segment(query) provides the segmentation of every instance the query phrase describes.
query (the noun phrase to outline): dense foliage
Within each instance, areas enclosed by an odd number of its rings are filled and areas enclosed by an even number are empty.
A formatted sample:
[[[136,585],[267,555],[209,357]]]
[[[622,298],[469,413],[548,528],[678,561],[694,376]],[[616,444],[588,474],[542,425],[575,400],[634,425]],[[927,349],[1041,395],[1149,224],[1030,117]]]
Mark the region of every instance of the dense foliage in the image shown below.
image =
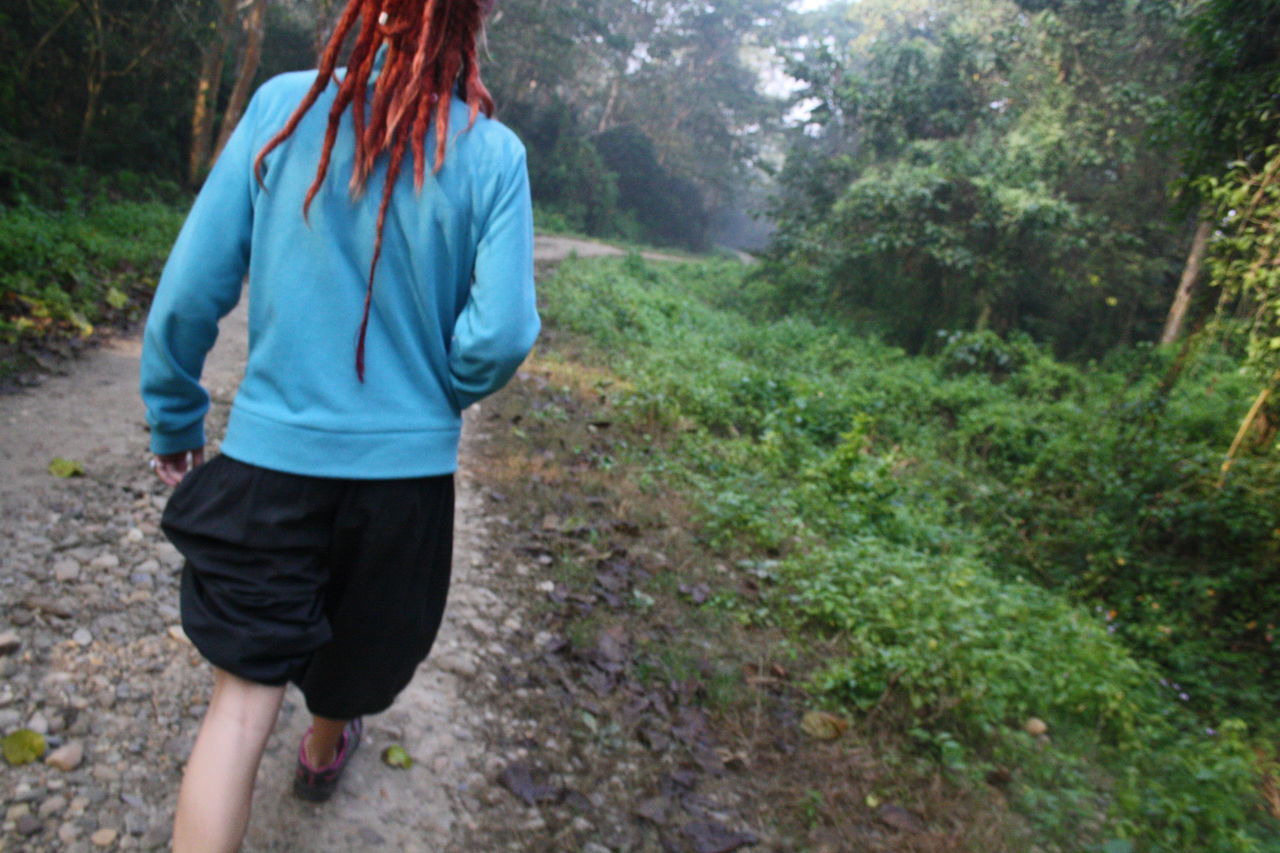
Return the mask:
[[[702,531],[764,595],[762,607],[727,583],[718,600],[750,620],[778,621],[797,634],[797,646],[833,648],[811,685],[834,704],[896,719],[944,765],[980,780],[996,761],[1019,766],[1019,797],[1045,838],[1068,849],[1124,839],[1150,851],[1273,850],[1280,825],[1265,815],[1255,784],[1262,766],[1249,745],[1275,735],[1273,710],[1279,698],[1275,529],[1280,528],[1280,464],[1256,460],[1223,492],[1213,486],[1223,438],[1250,394],[1249,382],[1221,371],[1220,355],[1205,353],[1159,413],[1151,408],[1154,352],[1139,352],[1085,373],[1061,363],[1027,340],[1009,344],[989,333],[954,335],[935,358],[918,358],[831,325],[793,318],[753,323],[739,309],[743,271],[730,264],[659,269],[635,258],[565,265],[545,292],[551,321],[592,341],[631,385],[620,404],[659,440],[648,466],[667,488],[696,489],[704,505]],[[1048,720],[1051,736],[1037,743],[1018,729],[1030,715]],[[1086,830],[1105,812],[1105,827]]]
[[[643,239],[662,244],[705,249],[713,239],[729,237],[712,231],[713,214],[738,206],[749,191],[767,131],[777,125],[780,103],[759,91],[759,69],[747,66],[745,50],[760,45],[789,13],[779,0],[660,0],[638,3],[627,0],[575,0],[563,3],[510,3],[501,5],[491,27],[492,83],[503,117],[529,144],[532,184],[545,221],[585,233]]]
[[[34,0],[0,10],[0,43],[11,60],[0,64],[0,214],[8,266],[0,287],[0,332],[7,347],[83,334],[99,319],[124,314],[121,292],[143,300],[178,212],[156,204],[180,202],[171,184],[197,185],[218,145],[234,125],[247,91],[271,74],[314,66],[314,50],[336,11],[334,0],[103,2],[99,0]],[[491,21],[486,76],[499,98],[500,115],[525,137],[541,226],[698,248],[709,245],[714,211],[734,207],[748,179],[762,130],[778,112],[770,98],[757,93],[757,74],[744,65],[741,48],[753,38],[753,24],[781,10],[770,0],[725,0],[712,4],[579,1],[565,4],[503,3]],[[133,245],[116,245],[115,234],[141,236]],[[266,9],[254,41],[254,11]]]
[[[98,322],[126,323],[136,317],[149,301],[164,258],[181,224],[180,190],[172,184],[127,171],[98,176],[84,168],[70,168],[38,150],[10,138],[0,137],[0,196],[8,202],[0,206],[0,381],[27,365],[33,346],[61,347],[63,342],[87,338]]]
[[[802,44],[790,53],[790,72],[806,84],[796,99],[811,110],[808,123],[793,134],[774,212],[780,232],[768,269],[781,301],[799,297],[811,307],[869,320],[912,351],[931,348],[936,329],[992,329],[1002,334],[1018,330],[1055,344],[1060,352],[1096,355],[1125,340],[1150,339],[1166,310],[1183,249],[1184,227],[1171,216],[1166,187],[1178,170],[1169,145],[1155,144],[1183,70],[1177,58],[1180,35],[1172,3],[1160,0],[1129,3],[899,2],[876,1],[849,5],[829,39]]]

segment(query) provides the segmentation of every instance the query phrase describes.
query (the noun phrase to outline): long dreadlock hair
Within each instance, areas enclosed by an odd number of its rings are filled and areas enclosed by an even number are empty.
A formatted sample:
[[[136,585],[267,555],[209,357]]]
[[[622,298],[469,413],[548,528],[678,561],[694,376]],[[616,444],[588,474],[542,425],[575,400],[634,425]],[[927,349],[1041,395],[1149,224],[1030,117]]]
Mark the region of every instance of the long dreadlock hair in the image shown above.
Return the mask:
[[[261,185],[264,157],[286,140],[332,80],[338,82],[338,95],[329,111],[328,124],[316,175],[303,202],[304,217],[324,180],[343,113],[350,107],[356,140],[355,161],[349,184],[353,197],[360,196],[378,158],[386,151],[390,157],[377,218],[374,248],[357,342],[356,371],[361,383],[364,379],[364,353],[375,271],[381,254],[385,216],[407,149],[412,149],[415,190],[421,191],[425,179],[427,133],[433,121],[436,135],[432,172],[437,174],[444,165],[454,85],[460,84],[460,95],[470,108],[468,130],[482,111],[491,117],[495,104],[480,77],[476,48],[484,20],[494,0],[349,0],[322,54],[315,82],[281,131],[259,151],[253,169]],[[344,77],[336,81],[335,68],[345,39],[359,26]],[[369,99],[368,85],[377,54],[385,43],[388,52]]]

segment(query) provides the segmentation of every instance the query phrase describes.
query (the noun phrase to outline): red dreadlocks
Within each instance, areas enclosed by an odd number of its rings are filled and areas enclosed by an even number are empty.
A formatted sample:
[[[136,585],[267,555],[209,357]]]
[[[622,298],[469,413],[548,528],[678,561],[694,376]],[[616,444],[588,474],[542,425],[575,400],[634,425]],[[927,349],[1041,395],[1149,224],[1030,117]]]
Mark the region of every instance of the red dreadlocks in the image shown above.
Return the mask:
[[[481,27],[493,0],[349,0],[321,57],[316,81],[281,131],[264,146],[255,160],[255,173],[260,183],[264,157],[289,137],[332,79],[342,44],[359,19],[359,29],[344,77],[338,81],[338,94],[330,110],[324,145],[316,175],[303,204],[304,217],[325,177],[342,115],[350,105],[356,139],[355,163],[350,182],[352,195],[360,195],[377,158],[385,152],[391,153],[377,220],[374,249],[357,344],[356,369],[361,382],[364,377],[364,352],[375,271],[380,257],[386,211],[408,147],[413,148],[415,189],[421,190],[425,175],[425,139],[433,120],[436,134],[432,172],[437,173],[444,165],[453,87],[460,81],[462,98],[470,107],[469,128],[481,110],[489,117],[494,109],[492,97],[480,79],[476,49]],[[373,87],[370,106],[368,84],[378,50],[387,45],[386,59]]]

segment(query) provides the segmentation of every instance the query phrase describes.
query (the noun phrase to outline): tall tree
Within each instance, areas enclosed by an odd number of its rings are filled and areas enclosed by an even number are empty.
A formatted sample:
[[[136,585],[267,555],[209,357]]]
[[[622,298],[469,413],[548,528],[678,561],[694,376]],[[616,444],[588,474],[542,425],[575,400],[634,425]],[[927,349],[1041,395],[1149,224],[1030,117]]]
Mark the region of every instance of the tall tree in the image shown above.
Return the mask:
[[[268,0],[250,0],[243,16],[242,29],[244,39],[234,85],[221,121],[219,133],[213,156],[217,157],[222,150],[239,121],[252,90],[255,78],[261,59]]]
[[[1193,68],[1182,90],[1175,130],[1188,142],[1183,149],[1187,206],[1195,209],[1199,222],[1162,339],[1167,342],[1179,335],[1210,245],[1209,234],[1231,211],[1220,203],[1231,194],[1215,192],[1216,182],[1229,167],[1228,183],[1251,180],[1241,176],[1264,171],[1268,147],[1277,140],[1274,118],[1280,110],[1280,2],[1276,0],[1205,0],[1194,7],[1185,24]],[[1236,287],[1225,267],[1219,263],[1214,281]]]
[[[234,34],[236,20],[237,0],[219,0],[220,15],[209,23],[210,32],[201,52],[201,60],[192,115],[191,138],[188,160],[187,182],[193,186],[198,185],[210,160],[217,103],[225,59]]]

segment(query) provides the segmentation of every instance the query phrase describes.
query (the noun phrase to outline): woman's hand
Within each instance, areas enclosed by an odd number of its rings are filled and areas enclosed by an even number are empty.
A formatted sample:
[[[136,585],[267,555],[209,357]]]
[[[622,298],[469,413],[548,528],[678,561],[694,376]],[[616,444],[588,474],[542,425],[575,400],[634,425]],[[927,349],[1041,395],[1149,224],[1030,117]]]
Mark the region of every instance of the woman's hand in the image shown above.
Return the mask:
[[[159,454],[152,459],[151,466],[161,480],[169,486],[176,486],[185,476],[188,472],[204,462],[204,448],[197,448],[192,450],[166,454]]]

